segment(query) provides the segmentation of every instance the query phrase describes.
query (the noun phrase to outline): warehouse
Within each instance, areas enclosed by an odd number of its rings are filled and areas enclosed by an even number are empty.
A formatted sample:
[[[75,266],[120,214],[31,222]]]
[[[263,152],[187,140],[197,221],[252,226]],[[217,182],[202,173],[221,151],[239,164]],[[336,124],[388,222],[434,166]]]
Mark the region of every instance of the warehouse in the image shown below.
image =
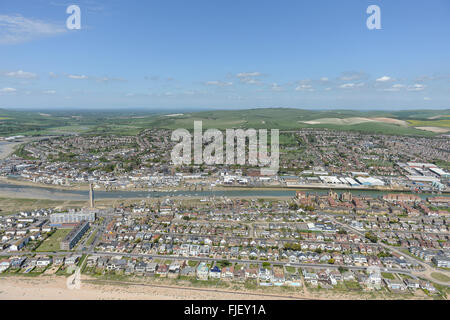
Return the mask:
[[[357,177],[356,179],[361,185],[368,186],[383,186],[384,184],[384,182],[379,179],[378,179],[371,177],[364,178],[362,177]]]
[[[72,223],[78,223],[82,221],[94,222],[96,218],[96,214],[95,211],[87,210],[83,210],[78,212],[60,213],[55,213],[50,215],[50,221],[51,225],[58,225]]]

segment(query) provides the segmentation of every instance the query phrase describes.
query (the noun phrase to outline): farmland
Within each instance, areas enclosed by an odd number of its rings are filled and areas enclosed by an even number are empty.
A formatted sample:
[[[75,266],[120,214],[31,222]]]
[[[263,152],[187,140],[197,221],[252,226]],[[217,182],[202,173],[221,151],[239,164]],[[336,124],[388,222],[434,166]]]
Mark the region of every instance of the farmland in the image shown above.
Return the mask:
[[[414,127],[432,127],[450,129],[450,110],[422,111],[400,111],[396,112],[340,110],[321,111],[281,108],[268,108],[266,109],[232,110],[224,110],[178,114],[153,113],[148,111],[88,111],[52,112],[42,113],[26,111],[20,111],[0,110],[0,136],[23,135],[29,136],[85,134],[94,135],[135,135],[145,129],[161,128],[166,129],[175,129],[179,128],[192,129],[194,121],[202,121],[203,129],[212,128],[222,129],[235,128],[243,128],[293,130],[305,128],[312,128],[403,135],[432,136],[439,132],[431,130],[421,130]]]

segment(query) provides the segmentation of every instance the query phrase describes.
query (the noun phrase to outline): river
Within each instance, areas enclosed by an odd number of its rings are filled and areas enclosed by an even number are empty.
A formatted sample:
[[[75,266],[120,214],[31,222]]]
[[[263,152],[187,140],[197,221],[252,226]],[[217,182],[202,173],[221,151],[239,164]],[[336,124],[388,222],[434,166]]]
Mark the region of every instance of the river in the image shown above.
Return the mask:
[[[261,198],[292,197],[295,196],[296,191],[292,189],[291,190],[281,189],[241,189],[235,190],[199,191],[170,191],[166,192],[158,191],[109,191],[95,191],[95,199],[125,199],[142,198],[181,197],[190,197],[201,198],[213,196],[218,197]],[[4,197],[11,197],[35,199],[62,200],[88,200],[89,191],[60,189],[37,186],[25,186],[2,183],[0,183],[0,194]],[[354,190],[352,194],[356,196],[364,196],[377,197],[391,192]],[[328,190],[307,190],[309,193],[321,195],[327,194]],[[423,199],[437,195],[423,193],[417,195]],[[346,191],[344,190],[334,190],[339,193]]]

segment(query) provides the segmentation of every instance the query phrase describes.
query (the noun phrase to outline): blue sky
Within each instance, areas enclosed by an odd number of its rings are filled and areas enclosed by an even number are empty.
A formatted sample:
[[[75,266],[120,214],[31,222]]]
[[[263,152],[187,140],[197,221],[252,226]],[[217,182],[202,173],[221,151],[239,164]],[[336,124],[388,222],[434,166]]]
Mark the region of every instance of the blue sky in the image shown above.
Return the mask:
[[[245,0],[190,0],[126,1],[74,0],[70,2],[55,0],[1,0],[0,5],[0,108],[68,109],[133,108],[159,109],[208,108],[223,109],[269,107],[290,107],[314,109],[342,108],[364,110],[431,108],[450,108],[450,2],[446,0],[412,1],[350,0]],[[66,25],[66,8],[73,3],[81,8],[81,30],[67,30]],[[374,4],[381,7],[381,30],[370,30],[366,27],[367,7]]]

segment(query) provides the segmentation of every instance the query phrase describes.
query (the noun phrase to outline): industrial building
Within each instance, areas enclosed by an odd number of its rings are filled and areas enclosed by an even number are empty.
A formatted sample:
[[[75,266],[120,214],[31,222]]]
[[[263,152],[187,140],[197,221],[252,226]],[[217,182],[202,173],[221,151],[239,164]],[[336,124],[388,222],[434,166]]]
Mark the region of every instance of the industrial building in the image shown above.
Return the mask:
[[[73,223],[78,223],[82,221],[94,222],[96,218],[96,211],[92,210],[83,210],[78,212],[60,213],[55,213],[50,215],[50,221],[51,225],[57,225]]]
[[[77,243],[82,237],[84,234],[89,228],[89,222],[85,221],[81,221],[76,227],[72,229],[66,237],[61,241],[60,246],[61,250],[71,250]]]

